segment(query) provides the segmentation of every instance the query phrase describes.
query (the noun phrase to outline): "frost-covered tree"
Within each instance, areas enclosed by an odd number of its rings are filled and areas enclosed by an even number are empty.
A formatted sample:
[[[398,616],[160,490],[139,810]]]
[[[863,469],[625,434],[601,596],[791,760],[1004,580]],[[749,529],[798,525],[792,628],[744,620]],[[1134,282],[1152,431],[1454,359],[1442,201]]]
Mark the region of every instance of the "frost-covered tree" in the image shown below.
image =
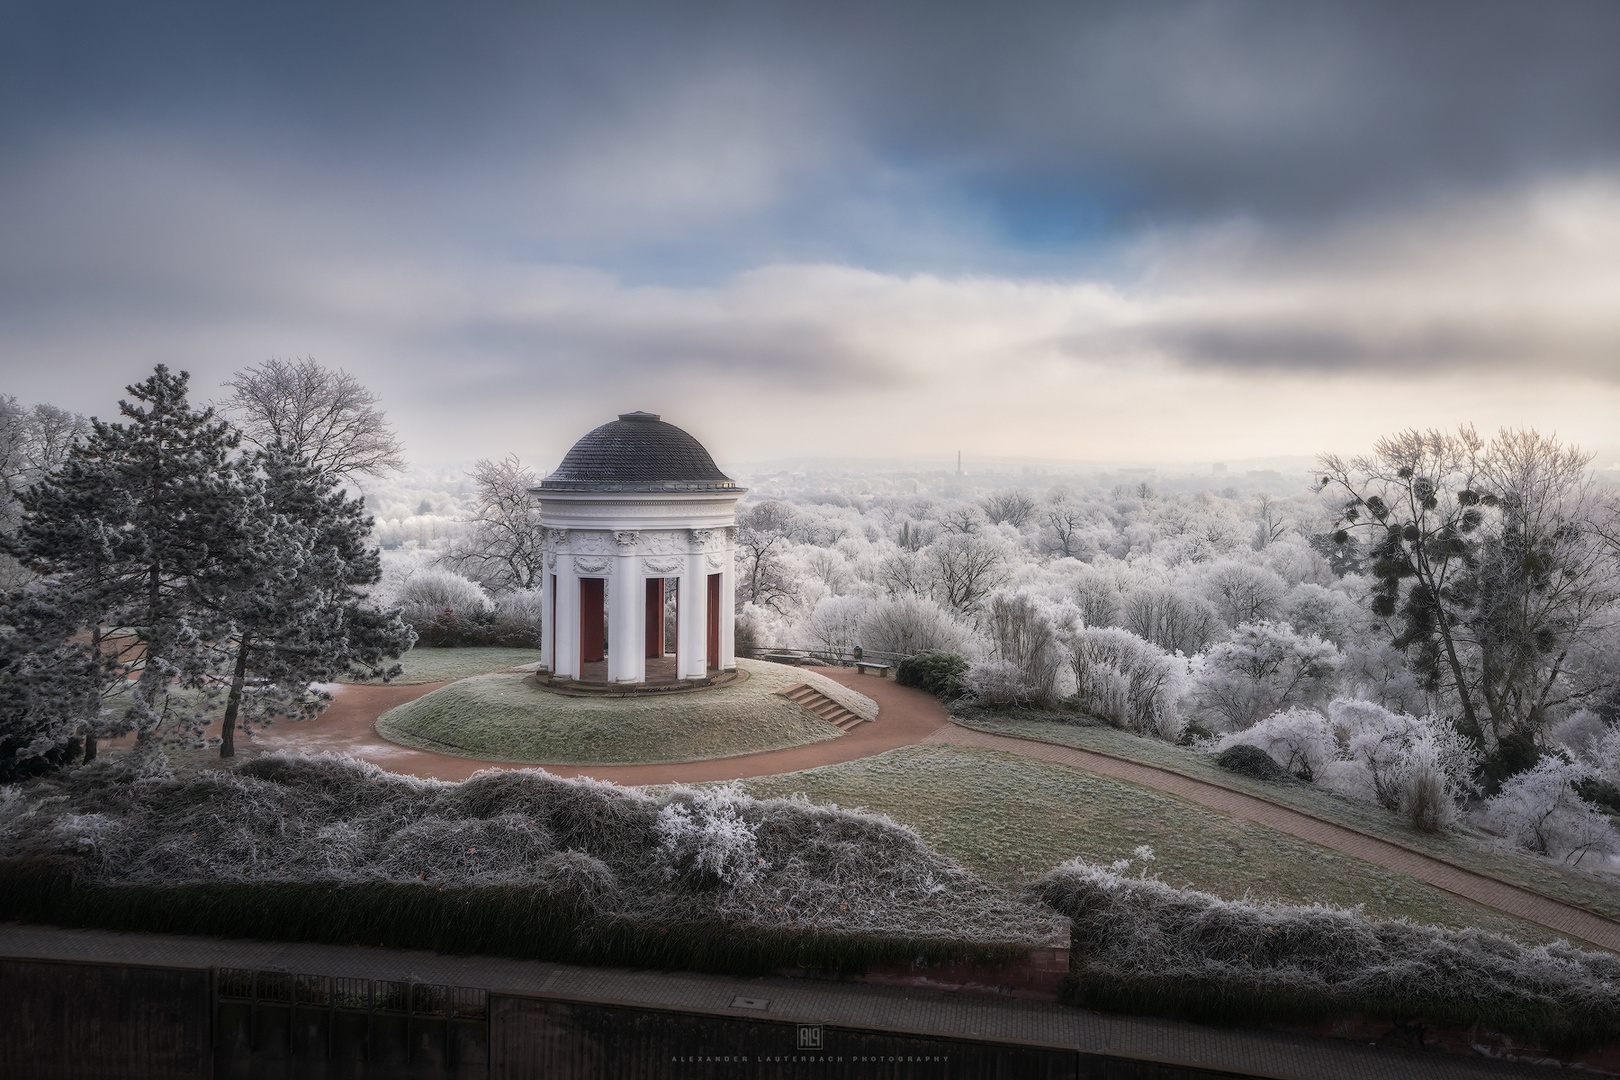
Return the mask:
[[[1521,847],[1537,853],[1556,857],[1578,865],[1589,855],[1606,856],[1620,854],[1620,839],[1609,817],[1581,799],[1577,789],[1588,773],[1584,767],[1558,754],[1549,754],[1533,767],[1510,778],[1486,804],[1481,818],[1486,826]]]
[[[794,604],[795,590],[781,563],[782,554],[789,544],[796,517],[795,509],[786,503],[770,500],[756,504],[740,515],[737,544],[738,604],[748,603],[782,613]]]
[[[1286,625],[1263,621],[1239,625],[1231,639],[1213,647],[1195,662],[1188,692],[1190,705],[1201,716],[1225,730],[1240,730],[1273,713],[1297,705],[1324,704],[1331,693],[1340,655],[1332,644],[1315,637],[1303,637]]]
[[[540,479],[513,454],[499,461],[479,459],[471,475],[477,490],[464,521],[468,532],[454,544],[444,559],[446,564],[478,580],[494,592],[540,588],[544,571],[543,530],[540,523],[538,504],[530,491],[538,485]]]
[[[1223,560],[1212,564],[1200,577],[1200,591],[1214,605],[1223,622],[1229,627],[1278,618],[1289,586],[1277,573],[1265,567],[1232,560]]]
[[[1590,456],[1533,432],[1504,430],[1489,443],[1467,426],[1455,434],[1410,431],[1378,441],[1373,454],[1348,461],[1324,456],[1320,488],[1336,492],[1341,501],[1335,542],[1344,543],[1359,531],[1371,542],[1372,610],[1394,626],[1393,644],[1430,691],[1446,697],[1461,730],[1488,753],[1487,770],[1500,777],[1533,762],[1535,735],[1572,696],[1566,666],[1583,640],[1600,631],[1616,603],[1614,560],[1604,557],[1597,511],[1586,469]]]
[[[1016,528],[1021,528],[1035,519],[1037,505],[1027,492],[1016,489],[992,492],[983,500],[982,507],[985,515],[992,524],[1008,524]]]
[[[1201,597],[1190,595],[1169,584],[1152,584],[1135,588],[1126,596],[1121,613],[1121,625],[1139,637],[1152,642],[1167,652],[1177,652],[1190,656],[1202,651],[1226,631],[1214,606]]]
[[[92,618],[66,590],[46,580],[14,592],[0,600],[0,784],[64,767],[80,754],[99,712],[103,676],[101,658],[94,647],[77,633]]]
[[[235,392],[224,406],[236,417],[247,441],[263,449],[275,444],[312,462],[321,471],[346,482],[364,476],[378,477],[404,469],[403,449],[376,405],[379,398],[346,372],[325,368],[309,357],[295,361],[273,359],[237,372],[227,384]]]
[[[1172,740],[1180,736],[1185,726],[1177,707],[1186,664],[1157,646],[1121,628],[1074,626],[1067,627],[1063,633],[1076,686],[1075,701],[1082,710],[1139,733]]]
[[[63,463],[70,447],[89,432],[89,424],[85,418],[48,404],[38,404],[29,409],[10,395],[0,395],[0,537],[12,537],[23,514],[18,495]],[[11,556],[0,551],[0,587],[22,587],[33,577]]]
[[[259,496],[249,507],[257,539],[226,575],[215,576],[210,599],[227,628],[213,643],[222,655],[220,680],[226,684],[226,703],[221,729],[221,757],[233,757],[235,731],[240,716],[244,731],[275,716],[309,718],[325,707],[331,696],[311,687],[347,676],[387,675],[399,669],[388,665],[411,647],[415,634],[397,611],[381,611],[366,605],[366,590],[381,578],[379,553],[369,540],[372,523],[360,500],[347,497],[335,477],[274,443],[254,458]]]
[[[1059,679],[1067,660],[1063,637],[1066,629],[1080,625],[1079,613],[1071,606],[1055,604],[1025,589],[996,591],[990,595],[984,607],[983,620],[991,651],[990,662],[1004,664],[1022,689],[1017,696],[1021,702],[1046,705],[1056,700]],[[970,686],[974,686],[977,677],[971,669],[967,678]],[[1007,681],[998,673],[998,685]]]
[[[159,365],[150,378],[127,389],[134,402],[119,402],[126,423],[92,422],[92,434],[71,448],[64,463],[20,497],[27,516],[19,530],[17,551],[26,562],[57,579],[79,610],[89,612],[91,636],[97,648],[110,652],[122,676],[137,676],[129,708],[105,724],[105,733],[120,734],[133,729],[144,744],[171,718],[192,730],[202,723],[203,711],[171,695],[175,688],[203,689],[215,654],[211,643],[223,630],[218,611],[198,599],[216,593],[260,540],[247,509],[252,497],[251,484],[233,458],[239,435],[209,409],[195,410],[187,401],[188,376]],[[107,684],[118,691],[126,684],[121,676]]]
[[[1041,514],[1043,544],[1047,552],[1060,558],[1079,558],[1086,554],[1089,546],[1085,538],[1085,530],[1090,522],[1090,516],[1085,509],[1070,497],[1064,496],[1052,500],[1046,505]]]
[[[950,532],[928,548],[929,561],[933,571],[936,594],[943,605],[960,614],[971,612],[995,589],[1004,583],[1008,578],[1005,554],[1001,543],[974,532]]]

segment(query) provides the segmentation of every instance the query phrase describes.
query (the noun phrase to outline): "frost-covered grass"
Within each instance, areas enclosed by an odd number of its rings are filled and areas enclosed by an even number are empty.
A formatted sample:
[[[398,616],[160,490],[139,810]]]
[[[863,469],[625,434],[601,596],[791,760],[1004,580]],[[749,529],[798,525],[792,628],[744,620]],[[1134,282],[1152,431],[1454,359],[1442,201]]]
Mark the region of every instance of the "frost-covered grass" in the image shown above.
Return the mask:
[[[468,647],[464,648],[414,648],[400,659],[404,672],[392,681],[396,684],[417,684],[443,682],[535,664],[541,661],[542,653],[537,650],[499,647]]]
[[[813,672],[777,664],[739,660],[750,677],[739,683],[706,691],[619,698],[574,697],[542,691],[520,675],[485,675],[463,680],[388,711],[378,721],[377,730],[388,739],[410,746],[489,760],[560,764],[647,763],[706,759],[779,749],[839,737],[844,733],[778,694],[799,683],[812,683],[875,715],[876,703]]]
[[[1107,865],[1146,843],[1158,854],[1154,867],[1165,879],[1235,900],[1246,896],[1284,903],[1328,903],[1348,907],[1362,904],[1370,915],[1454,927],[1478,926],[1529,941],[1551,941],[1552,931],[1470,902],[1416,880],[1253,823],[1236,820],[1180,798],[1131,783],[1009,753],[960,746],[930,745],[902,748],[869,758],[797,773],[742,781],[745,789],[760,797],[803,793],[816,802],[874,809],[915,828],[931,846],[978,872],[1010,885],[1024,882],[1071,858]]]
[[[1289,906],[1236,902],[1097,866],[1071,862],[1042,877],[1034,889],[1043,900],[1073,920],[1075,964],[1066,989],[1075,1003],[1121,1011],[1150,1012],[1210,1021],[1305,1021],[1356,1013],[1405,1021],[1422,1019],[1464,1029],[1476,1026],[1556,1046],[1582,1046],[1620,1036],[1620,956],[1576,949],[1563,942],[1531,946],[1475,929],[1450,931],[1321,906]]]
[[[1462,825],[1438,835],[1416,831],[1399,815],[1370,802],[1348,798],[1311,785],[1266,783],[1219,768],[1208,754],[1154,739],[1140,737],[1077,714],[1002,713],[958,709],[957,721],[987,730],[1095,750],[1165,767],[1195,778],[1257,795],[1517,884],[1609,918],[1620,918],[1620,880],[1613,874],[1585,870],[1515,851],[1496,840]]]
[[[796,961],[805,942],[854,962],[925,946],[938,954],[1050,943],[1066,934],[1066,921],[929,849],[914,832],[881,818],[781,799],[757,800],[733,789],[675,789],[658,797],[589,780],[564,780],[536,770],[485,773],[458,784],[397,776],[346,756],[277,754],[176,780],[163,767],[140,772],[133,759],[81,769],[62,780],[6,789],[0,805],[0,916],[146,928],[372,942],[628,963],[716,964],[738,947],[767,967]]]

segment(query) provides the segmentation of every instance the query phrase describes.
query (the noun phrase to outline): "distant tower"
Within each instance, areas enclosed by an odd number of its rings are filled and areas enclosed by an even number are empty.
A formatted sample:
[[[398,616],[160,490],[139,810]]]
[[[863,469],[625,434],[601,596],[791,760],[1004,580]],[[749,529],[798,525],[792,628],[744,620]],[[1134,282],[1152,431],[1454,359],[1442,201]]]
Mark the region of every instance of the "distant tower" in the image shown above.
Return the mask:
[[[962,455],[960,449],[958,452],[957,475],[962,476]]]

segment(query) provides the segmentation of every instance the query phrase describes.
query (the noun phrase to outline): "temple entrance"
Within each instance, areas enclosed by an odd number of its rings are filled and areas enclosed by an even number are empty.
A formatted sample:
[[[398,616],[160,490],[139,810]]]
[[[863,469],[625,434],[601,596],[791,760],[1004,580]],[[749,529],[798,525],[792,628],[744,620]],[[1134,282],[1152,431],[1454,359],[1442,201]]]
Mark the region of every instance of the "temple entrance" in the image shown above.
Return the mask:
[[[706,636],[706,668],[714,671],[719,666],[720,648],[720,604],[722,575],[718,573],[707,575]]]
[[[606,601],[606,579],[585,577],[579,579],[580,595],[580,643],[582,664],[605,661],[607,644]]]

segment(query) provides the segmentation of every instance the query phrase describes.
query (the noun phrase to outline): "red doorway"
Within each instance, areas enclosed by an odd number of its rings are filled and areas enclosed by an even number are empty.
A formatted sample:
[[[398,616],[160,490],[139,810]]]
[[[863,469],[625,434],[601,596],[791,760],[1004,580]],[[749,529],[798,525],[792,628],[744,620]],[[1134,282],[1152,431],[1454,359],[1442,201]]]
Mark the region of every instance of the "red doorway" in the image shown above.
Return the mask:
[[[662,578],[648,578],[645,583],[645,620],[646,624],[645,645],[645,658],[662,658],[665,652],[664,635],[665,622],[664,611],[664,582]]]
[[[601,661],[606,656],[605,593],[605,578],[580,578],[580,642],[582,662]]]
[[[720,618],[721,574],[708,574],[707,585],[707,667],[712,669],[719,667],[720,651]]]

